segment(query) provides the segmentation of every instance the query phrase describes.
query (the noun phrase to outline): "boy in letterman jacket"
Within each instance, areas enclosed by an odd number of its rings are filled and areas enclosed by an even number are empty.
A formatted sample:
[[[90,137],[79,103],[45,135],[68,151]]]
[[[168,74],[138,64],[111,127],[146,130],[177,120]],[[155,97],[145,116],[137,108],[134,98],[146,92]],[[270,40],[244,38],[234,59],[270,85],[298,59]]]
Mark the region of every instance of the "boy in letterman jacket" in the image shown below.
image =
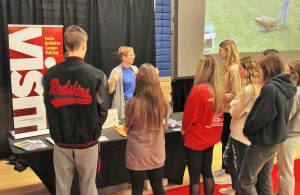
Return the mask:
[[[87,44],[87,35],[85,31],[78,26],[74,25],[67,28],[64,35],[64,40],[68,55],[65,61],[49,69],[44,76],[44,101],[48,118],[50,132],[51,138],[55,141],[53,156],[53,160],[56,178],[56,194],[70,194],[71,187],[74,174],[76,167],[79,177],[80,194],[85,194],[94,195],[98,194],[95,181],[97,172],[100,168],[99,159],[99,153],[100,147],[98,140],[101,134],[102,126],[106,119],[109,104],[108,93],[107,79],[104,73],[100,70],[88,64],[83,61],[86,52]]]

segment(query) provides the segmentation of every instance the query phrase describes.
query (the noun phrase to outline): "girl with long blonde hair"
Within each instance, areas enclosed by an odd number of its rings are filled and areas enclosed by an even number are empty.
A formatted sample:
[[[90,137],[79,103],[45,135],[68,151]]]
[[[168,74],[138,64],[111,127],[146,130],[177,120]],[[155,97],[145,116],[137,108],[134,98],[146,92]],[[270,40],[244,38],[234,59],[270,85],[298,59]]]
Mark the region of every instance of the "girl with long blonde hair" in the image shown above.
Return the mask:
[[[199,182],[201,173],[204,180],[204,188],[205,194],[213,194],[214,186],[214,181],[211,168],[213,151],[214,145],[220,140],[223,123],[223,91],[220,79],[218,63],[211,55],[205,55],[200,58],[197,66],[194,81],[194,85],[189,94],[185,105],[182,123],[182,127],[181,131],[184,138],[185,154],[189,173],[190,183],[189,187],[191,195],[200,195],[200,187]]]
[[[222,156],[224,153],[224,151],[228,141],[230,132],[230,126],[231,116],[229,112],[230,106],[230,102],[240,93],[241,87],[241,79],[239,73],[240,56],[239,55],[236,44],[233,40],[225,40],[219,44],[219,54],[222,59],[226,61],[222,69],[221,74],[221,79],[225,95],[224,102],[224,122],[221,139],[222,145]],[[229,175],[226,175],[225,172],[228,173],[228,170],[225,170],[225,166],[222,158],[222,168],[214,173],[216,183],[221,183],[225,182],[226,178],[229,178]]]
[[[254,103],[260,92],[263,83],[261,73],[261,69],[256,59],[250,56],[241,59],[241,64],[239,70],[242,81],[242,88],[241,92],[235,99],[231,101],[230,106],[230,114],[232,117],[230,127],[231,131],[229,139],[226,146],[223,159],[226,167],[230,174],[232,182],[232,187],[227,188],[223,188],[218,191],[223,194],[232,194],[237,189],[238,181],[238,177],[240,170],[241,165],[249,147],[250,141],[244,135],[242,130],[246,119]]]
[[[165,194],[162,183],[164,160],[165,162],[165,146],[164,129],[167,125],[168,115],[168,102],[164,96],[161,88],[157,70],[151,64],[142,64],[139,68],[136,78],[136,83],[133,97],[126,103],[125,110],[125,121],[124,128],[128,135],[126,150],[126,167],[128,168],[132,187],[132,195],[142,195],[144,186],[144,176],[147,172],[154,195],[163,195]]]
[[[225,40],[219,44],[219,50],[221,58],[226,60],[226,61],[222,69],[221,75],[228,71],[229,67],[234,64],[240,64],[240,57],[238,52],[237,49],[236,43],[232,40]],[[221,51],[224,50],[225,52]]]

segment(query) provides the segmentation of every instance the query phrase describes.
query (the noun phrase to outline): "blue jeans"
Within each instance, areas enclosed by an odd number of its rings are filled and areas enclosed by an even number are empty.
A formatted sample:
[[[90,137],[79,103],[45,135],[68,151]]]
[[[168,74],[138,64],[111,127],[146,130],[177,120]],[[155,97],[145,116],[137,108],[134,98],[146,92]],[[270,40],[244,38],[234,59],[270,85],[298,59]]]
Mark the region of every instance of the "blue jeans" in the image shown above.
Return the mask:
[[[251,144],[248,150],[248,152],[243,162],[238,179],[239,185],[237,189],[239,194],[248,195],[273,195],[272,176],[273,162],[277,149],[277,145],[266,146],[262,146]]]
[[[239,175],[242,164],[243,161],[247,153],[249,146],[231,137],[229,139],[223,156],[226,169],[229,173],[231,177],[232,183],[232,187],[235,191],[237,189],[238,185],[238,175]]]
[[[222,148],[222,156],[224,155],[225,149],[230,136],[230,125],[232,117],[231,117],[230,113],[228,113],[224,112],[224,118],[223,123],[224,121],[222,132],[221,138]],[[222,159],[222,169],[225,169],[226,173],[228,173],[225,167],[225,163],[223,157]]]

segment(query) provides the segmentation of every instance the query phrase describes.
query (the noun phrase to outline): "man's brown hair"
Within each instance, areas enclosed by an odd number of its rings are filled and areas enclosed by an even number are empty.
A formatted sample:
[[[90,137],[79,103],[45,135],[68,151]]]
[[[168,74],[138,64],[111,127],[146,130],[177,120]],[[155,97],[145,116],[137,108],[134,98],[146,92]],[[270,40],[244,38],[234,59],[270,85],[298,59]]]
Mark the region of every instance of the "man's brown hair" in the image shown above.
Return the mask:
[[[72,51],[79,49],[79,48],[84,41],[85,43],[88,39],[87,32],[86,34],[85,30],[80,27],[76,25],[72,25],[67,28],[64,34],[64,43],[67,50]]]

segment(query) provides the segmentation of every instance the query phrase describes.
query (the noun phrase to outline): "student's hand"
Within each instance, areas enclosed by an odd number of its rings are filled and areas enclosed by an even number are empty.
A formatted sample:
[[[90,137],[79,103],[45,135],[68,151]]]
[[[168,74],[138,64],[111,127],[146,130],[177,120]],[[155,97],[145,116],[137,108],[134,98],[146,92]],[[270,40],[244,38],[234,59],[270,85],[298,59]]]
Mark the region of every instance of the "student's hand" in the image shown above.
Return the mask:
[[[181,132],[182,136],[185,136],[186,133],[185,130],[181,129]]]
[[[129,128],[128,130],[127,126],[126,128],[124,124],[123,129],[126,133],[128,135]]]

